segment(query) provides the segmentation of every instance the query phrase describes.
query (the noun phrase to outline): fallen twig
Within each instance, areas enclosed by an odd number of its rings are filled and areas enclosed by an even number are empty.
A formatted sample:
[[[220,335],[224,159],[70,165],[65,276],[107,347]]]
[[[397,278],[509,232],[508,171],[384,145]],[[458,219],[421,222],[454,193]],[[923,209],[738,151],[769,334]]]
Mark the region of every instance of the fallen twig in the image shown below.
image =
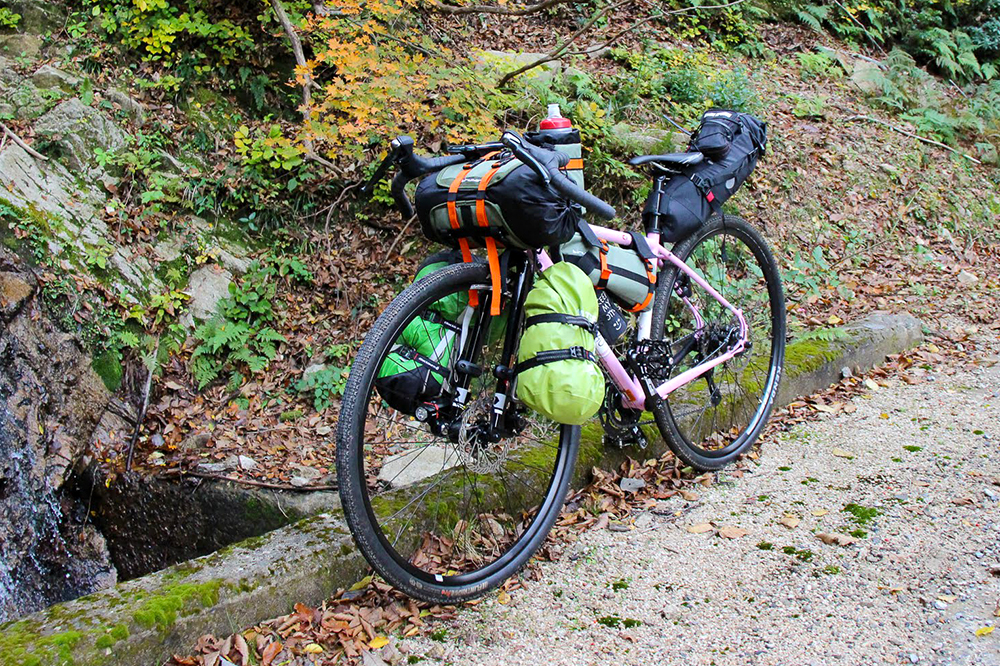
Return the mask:
[[[125,471],[131,471],[135,447],[149,404],[149,397],[153,375],[157,366],[157,359],[159,348],[159,339],[157,339],[156,348],[149,363],[148,372],[145,384],[142,404],[136,418],[132,436],[128,447]]]
[[[396,246],[403,237],[417,216],[413,215],[406,223],[400,232],[397,234],[386,253],[384,261],[388,261],[392,255],[392,253]]]
[[[568,51],[568,47],[591,28],[601,18],[608,13],[637,0],[622,0],[595,13],[580,29],[558,45],[550,52],[538,59],[504,75],[498,82],[498,87],[504,86],[513,78],[534,68],[564,56],[586,55],[595,52],[608,46],[618,40],[625,34],[650,21],[667,16],[688,13],[693,11],[722,9],[731,7],[741,4],[747,0],[736,0],[724,4],[714,5],[694,6],[653,14],[636,21],[601,44],[577,51]]]
[[[863,115],[855,115],[845,119],[845,122],[865,120],[882,125],[904,135],[918,140],[928,144],[943,148],[953,153],[961,156],[977,164],[983,164],[980,160],[940,142],[918,135],[905,129],[874,117]]]
[[[35,158],[44,161],[48,161],[49,158],[39,153],[27,144],[8,127],[4,124],[0,122],[0,129],[2,129],[5,136],[10,138],[13,142],[24,150],[30,155]]]
[[[481,5],[457,6],[444,4],[434,0],[430,0],[429,4],[434,11],[441,13],[456,15],[471,14],[492,14],[508,16],[522,16],[541,11],[549,7],[563,3],[570,0],[545,0],[536,4],[516,9],[501,6]]]
[[[300,492],[309,491],[330,491],[339,489],[336,485],[318,485],[299,487],[293,486],[289,484],[280,484],[267,482],[263,482],[250,479],[234,478],[218,474],[204,473],[191,470],[174,469],[165,471],[160,475],[165,476],[190,476],[198,478],[232,482],[238,484],[280,490],[296,491]]]

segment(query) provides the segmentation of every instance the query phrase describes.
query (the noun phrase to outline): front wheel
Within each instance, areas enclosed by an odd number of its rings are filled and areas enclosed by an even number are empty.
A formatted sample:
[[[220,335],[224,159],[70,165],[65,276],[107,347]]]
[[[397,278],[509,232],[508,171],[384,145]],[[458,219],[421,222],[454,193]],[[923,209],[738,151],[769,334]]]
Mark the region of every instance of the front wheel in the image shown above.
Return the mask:
[[[698,232],[673,248],[674,254],[692,268],[736,308],[742,310],[750,331],[746,350],[669,394],[654,410],[657,426],[669,446],[682,461],[699,470],[714,470],[726,466],[753,445],[768,420],[776,400],[784,357],[786,330],[785,303],[778,266],[760,233],[739,217],[729,215],[712,217]],[[658,383],[673,378],[690,368],[724,354],[739,340],[738,318],[678,269],[669,264],[659,280],[652,313],[651,339],[658,342],[660,376],[652,378]]]
[[[575,462],[580,434],[579,427],[556,424],[521,408],[509,409],[500,429],[490,427],[497,384],[493,371],[502,361],[506,324],[517,316],[488,317],[491,292],[489,268],[482,264],[460,264],[435,271],[404,290],[379,318],[357,354],[345,391],[337,434],[337,471],[343,510],[358,547],[377,573],[410,596],[434,603],[453,603],[480,596],[516,573],[541,546],[561,510]],[[473,364],[476,375],[464,380],[454,371],[459,358]],[[469,305],[469,292],[478,292],[479,306]]]

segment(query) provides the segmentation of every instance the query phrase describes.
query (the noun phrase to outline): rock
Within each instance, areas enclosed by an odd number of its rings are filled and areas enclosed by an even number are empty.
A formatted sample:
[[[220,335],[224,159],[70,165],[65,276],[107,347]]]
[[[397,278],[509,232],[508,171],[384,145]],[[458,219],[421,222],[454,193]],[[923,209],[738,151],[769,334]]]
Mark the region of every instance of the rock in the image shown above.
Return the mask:
[[[2,308],[4,323],[0,328],[0,522],[0,612],[0,623],[16,612],[26,612],[92,591],[115,575],[102,540],[69,517],[69,512],[87,511],[65,487],[74,466],[84,458],[110,396],[74,337],[59,331],[47,317],[25,307],[32,296],[33,280],[13,254],[0,247],[0,297],[9,304]],[[79,546],[80,561],[74,561]]]
[[[178,447],[179,450],[191,452],[198,451],[204,448],[211,441],[212,437],[210,433],[198,433],[190,435],[181,442]]]
[[[98,110],[83,104],[79,98],[72,98],[60,104],[40,118],[35,127],[36,133],[55,145],[66,165],[75,170],[84,170],[95,164],[95,149],[99,148],[108,152],[114,152],[124,148],[126,141],[125,133],[117,125]]]
[[[238,464],[239,468],[246,471],[251,470],[257,467],[257,463],[254,459],[248,456],[242,455],[238,455]]]
[[[0,319],[6,322],[19,310],[21,306],[32,294],[34,289],[21,275],[11,272],[0,272]]]
[[[311,480],[301,476],[295,476],[290,477],[290,483],[293,487],[298,488],[303,488],[311,485]]]
[[[457,453],[453,450],[438,446],[427,445],[404,452],[387,458],[379,473],[378,479],[389,484],[393,487],[401,487],[413,484],[442,472],[461,463]]]
[[[229,287],[232,283],[233,277],[231,273],[213,266],[203,266],[190,275],[187,292],[191,297],[189,304],[189,312],[193,319],[202,321],[212,318],[216,313],[219,302],[229,296]]]
[[[81,241],[93,245],[99,244],[108,234],[107,226],[102,222],[100,210],[105,198],[97,189],[83,187],[66,168],[57,162],[43,162],[36,160],[18,146],[9,143],[0,153],[0,186],[4,191],[4,197],[13,207],[25,210],[33,210],[57,220],[61,223],[52,225],[55,237],[69,244]]]
[[[619,483],[621,489],[626,492],[636,492],[646,486],[644,479],[626,477],[622,479]]]
[[[81,78],[47,64],[41,67],[32,75],[31,80],[37,88],[46,90],[59,89],[65,92],[70,92],[76,89],[81,83]]]
[[[137,122],[142,123],[145,117],[145,106],[131,97],[127,93],[115,88],[109,88],[103,92],[104,98],[111,102],[131,118]]]
[[[302,379],[305,379],[311,376],[321,372],[327,369],[327,367],[325,364],[318,363],[309,365],[304,371],[303,370]]]
[[[638,128],[622,122],[611,127],[609,139],[614,147],[620,152],[631,155],[648,154],[660,154],[673,152],[675,148],[674,132],[658,128]]]
[[[881,69],[877,64],[860,59],[855,61],[850,79],[864,94],[875,95],[881,93],[881,86],[879,82],[883,76]]]
[[[959,273],[957,277],[959,283],[965,286],[970,286],[978,283],[979,279],[977,276],[968,271],[963,269]]]
[[[223,267],[235,275],[243,275],[249,268],[251,261],[245,257],[239,256],[224,248],[218,247],[210,249],[210,253],[214,255]]]
[[[229,466],[224,462],[203,462],[198,464],[197,469],[200,472],[216,474],[222,473],[229,470]]]
[[[153,248],[153,252],[157,259],[163,262],[171,262],[177,260],[182,256],[183,246],[182,242],[177,239],[167,239],[156,244]]]
[[[853,371],[849,366],[845,366],[841,368],[841,378],[845,379],[853,377]]]
[[[290,467],[295,471],[295,475],[308,481],[314,481],[323,476],[322,472],[314,468],[304,465],[298,464],[294,464]]]
[[[947,604],[944,602],[940,600],[935,600],[932,604],[934,608],[938,610],[942,610],[942,611],[947,609]]]
[[[65,26],[66,18],[65,4],[48,0],[5,0],[4,5],[21,16],[17,26],[20,31],[40,35],[57,31]]]
[[[13,34],[9,35],[0,35],[0,52],[9,54],[14,57],[20,57],[34,59],[40,55],[42,46],[42,41],[38,36],[30,34]]]

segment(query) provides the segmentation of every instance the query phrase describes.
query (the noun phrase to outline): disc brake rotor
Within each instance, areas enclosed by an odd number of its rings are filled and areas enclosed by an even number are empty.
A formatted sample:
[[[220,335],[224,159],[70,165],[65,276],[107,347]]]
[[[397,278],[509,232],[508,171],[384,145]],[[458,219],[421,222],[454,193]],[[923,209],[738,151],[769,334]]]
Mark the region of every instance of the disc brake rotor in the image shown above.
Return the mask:
[[[500,470],[506,461],[511,449],[511,438],[505,438],[498,442],[489,441],[487,434],[492,408],[492,395],[485,395],[470,403],[462,414],[456,449],[461,460],[470,471],[481,474],[492,474]]]

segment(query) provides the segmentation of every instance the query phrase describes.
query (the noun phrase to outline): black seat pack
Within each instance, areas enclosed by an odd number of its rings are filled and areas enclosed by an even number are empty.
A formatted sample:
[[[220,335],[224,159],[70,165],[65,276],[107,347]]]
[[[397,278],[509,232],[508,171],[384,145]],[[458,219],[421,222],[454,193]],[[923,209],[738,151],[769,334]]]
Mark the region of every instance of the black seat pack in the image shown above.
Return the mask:
[[[694,166],[686,168],[677,176],[658,178],[646,202],[643,218],[648,228],[658,228],[663,242],[678,243],[692,234],[738,190],[750,175],[767,147],[767,124],[749,114],[733,111],[714,109],[705,113],[698,131],[692,137],[689,150],[704,153],[706,160]]]

